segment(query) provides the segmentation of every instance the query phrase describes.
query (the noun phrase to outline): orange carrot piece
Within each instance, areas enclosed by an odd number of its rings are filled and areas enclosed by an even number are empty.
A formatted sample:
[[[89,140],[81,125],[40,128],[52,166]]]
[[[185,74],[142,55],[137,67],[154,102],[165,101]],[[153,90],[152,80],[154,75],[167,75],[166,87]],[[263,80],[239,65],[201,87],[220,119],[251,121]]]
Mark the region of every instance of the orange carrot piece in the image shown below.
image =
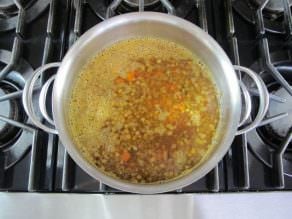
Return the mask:
[[[167,83],[166,86],[169,91],[175,91],[177,87],[176,86],[175,84],[171,83]]]
[[[129,161],[129,160],[131,157],[130,153],[126,150],[124,150],[121,155],[121,157],[122,161],[126,162]]]
[[[157,71],[153,71],[153,76],[161,76],[163,73],[161,71],[155,70]]]
[[[119,76],[115,78],[114,82],[117,84],[121,84],[125,82],[126,82],[125,79]]]
[[[184,104],[182,103],[181,103],[174,105],[174,107],[172,108],[179,110],[183,112],[185,109],[186,108]]]
[[[133,81],[134,80],[136,76],[136,72],[129,72],[127,75],[127,80],[129,81]]]

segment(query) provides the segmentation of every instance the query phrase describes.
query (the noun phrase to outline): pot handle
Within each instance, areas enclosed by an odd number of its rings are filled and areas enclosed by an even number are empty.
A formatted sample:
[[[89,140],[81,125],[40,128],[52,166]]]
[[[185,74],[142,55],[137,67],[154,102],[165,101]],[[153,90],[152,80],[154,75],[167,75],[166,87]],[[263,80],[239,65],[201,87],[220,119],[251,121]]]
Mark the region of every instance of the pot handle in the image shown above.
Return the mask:
[[[269,103],[269,94],[265,84],[259,75],[250,69],[242,66],[234,65],[234,69],[245,73],[254,81],[256,86],[257,86],[259,95],[259,105],[257,114],[254,120],[250,123],[246,125],[241,128],[242,125],[244,125],[250,116],[251,112],[251,97],[244,83],[240,80],[239,83],[240,87],[243,97],[245,108],[241,121],[239,122],[238,129],[236,133],[236,135],[240,135],[246,133],[251,130],[257,127],[263,119],[268,109]]]
[[[34,125],[46,132],[54,134],[58,134],[57,130],[48,126],[43,124],[37,116],[34,110],[33,105],[33,101],[32,95],[33,97],[34,86],[39,77],[42,73],[44,71],[51,68],[58,68],[61,64],[60,62],[57,62],[53,63],[45,64],[34,71],[33,75],[29,78],[25,84],[23,91],[22,98],[22,100],[25,111],[30,119]],[[48,114],[46,107],[46,99],[48,90],[50,86],[53,82],[55,78],[55,75],[52,75],[46,82],[42,87],[39,97],[39,105],[40,111],[45,120],[52,125],[54,125],[54,121],[50,117]]]

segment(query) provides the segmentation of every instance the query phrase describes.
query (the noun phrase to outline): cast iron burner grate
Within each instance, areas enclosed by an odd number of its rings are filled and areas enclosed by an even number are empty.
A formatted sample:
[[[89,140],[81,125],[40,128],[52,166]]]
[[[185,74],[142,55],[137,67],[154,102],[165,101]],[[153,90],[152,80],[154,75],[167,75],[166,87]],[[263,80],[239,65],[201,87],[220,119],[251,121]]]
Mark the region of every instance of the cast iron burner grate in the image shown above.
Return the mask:
[[[10,1],[4,0],[0,4],[0,133],[3,129],[11,133],[7,136],[1,133],[0,154],[0,190],[11,191],[30,191],[100,193],[123,193],[107,186],[89,176],[77,166],[66,151],[56,135],[48,134],[33,127],[24,112],[20,101],[23,85],[34,69],[49,62],[60,61],[71,46],[85,31],[108,17],[133,11],[156,11],[173,14],[188,20],[199,26],[213,36],[225,50],[235,64],[250,66],[260,72],[270,90],[270,102],[276,106],[271,108],[261,126],[249,133],[236,137],[230,149],[223,160],[205,177],[189,186],[171,193],[218,192],[272,190],[281,189],[292,190],[291,140],[287,130],[289,126],[282,126],[282,121],[287,120],[290,106],[282,107],[291,96],[291,65],[290,49],[292,30],[291,13],[288,0],[281,6],[262,1],[252,0],[226,0],[222,1],[210,0],[198,0],[194,1],[186,0],[160,0],[144,1],[144,8],[142,1],[122,0],[21,0]],[[37,102],[38,89],[49,77],[52,72],[45,72],[35,90],[35,102]],[[255,109],[257,102],[257,94],[251,83],[249,87]],[[251,65],[257,60],[262,60],[259,64]],[[250,14],[242,16],[245,9]],[[274,111],[278,108],[286,112]],[[49,97],[46,104],[51,104]],[[246,17],[252,20],[248,23]],[[280,34],[270,34],[271,31]]]
[[[281,188],[284,188],[284,182],[283,175],[292,177],[292,121],[292,96],[266,71],[262,68],[259,60],[250,67],[259,72],[266,85],[271,94],[270,99],[271,100],[269,109],[267,113],[266,118],[262,123],[262,125],[248,134],[247,140],[251,149],[258,159],[275,172],[274,181],[274,186]],[[271,54],[271,62],[276,67],[279,72],[288,83],[291,84],[292,66],[291,57],[289,51],[282,51]],[[258,104],[257,99],[254,99],[254,105]],[[254,85],[251,82],[251,90]]]
[[[23,121],[24,119],[23,110],[21,106],[21,103],[19,103],[19,100],[9,100],[7,101],[3,101],[3,103],[1,109],[1,115],[3,115],[10,119],[18,121]],[[0,148],[2,149],[6,147],[6,146],[10,146],[13,145],[13,141],[18,137],[20,130],[20,129],[2,121],[1,123],[0,121]],[[10,93],[16,92],[20,89],[19,88],[9,81],[5,81],[3,80],[0,84],[0,96],[4,96]]]
[[[19,59],[18,65],[13,69],[10,70],[8,75],[4,79],[0,81],[0,103],[1,107],[0,114],[0,150],[1,158],[6,162],[1,162],[0,181],[0,187],[6,187],[5,174],[3,173],[12,168],[23,159],[26,154],[30,151],[32,142],[32,134],[34,129],[26,125],[27,118],[24,111],[21,100],[22,89],[23,89],[25,82],[33,72],[32,68],[24,59]],[[13,55],[12,52],[5,50],[0,50],[0,62],[3,66],[2,71],[8,66]]]
[[[271,32],[274,33],[285,33],[285,18],[284,13],[285,9],[282,0],[269,0],[263,9],[263,13],[264,23],[266,30]],[[257,23],[256,22],[254,11],[255,11],[266,1],[260,0],[238,0],[233,2],[233,6],[237,13],[239,13],[244,19],[253,24]],[[287,0],[289,7],[292,5],[292,1],[291,0]]]
[[[21,23],[26,22],[24,23],[29,23],[35,19],[48,7],[49,3],[47,0],[21,0],[9,1],[5,0],[5,1],[0,3],[0,31],[7,31],[18,27],[19,29],[23,24]],[[24,17],[18,20],[18,16]]]
[[[144,1],[144,4],[139,6],[139,1],[135,0],[116,0],[110,1],[104,0],[100,1],[90,0],[86,0],[96,15],[101,19],[105,19],[112,16],[116,14],[120,14],[132,12],[140,10],[161,12],[166,13],[174,14],[180,17],[185,18],[190,12],[194,6],[196,2],[187,0],[186,1],[170,0],[152,0]]]

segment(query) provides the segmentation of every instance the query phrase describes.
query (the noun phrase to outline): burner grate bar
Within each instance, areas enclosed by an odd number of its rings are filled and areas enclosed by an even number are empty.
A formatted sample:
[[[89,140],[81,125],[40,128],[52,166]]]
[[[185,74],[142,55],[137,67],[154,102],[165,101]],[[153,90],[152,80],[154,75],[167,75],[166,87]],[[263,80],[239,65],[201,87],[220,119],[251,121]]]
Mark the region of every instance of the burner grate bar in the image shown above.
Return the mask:
[[[21,90],[20,90],[10,93],[0,96],[0,102],[3,102],[4,101],[13,99],[22,97],[22,95],[23,91]],[[34,91],[40,90],[42,88],[38,86],[34,88]]]
[[[231,1],[227,0],[225,4],[225,6],[227,10],[227,17],[226,21],[227,21],[226,27],[227,25],[229,32],[228,30],[228,35],[229,37],[233,37],[235,35],[235,31],[234,22],[232,10],[232,5]]]
[[[248,189],[250,186],[250,179],[249,174],[250,176],[248,165],[248,158],[247,149],[246,134],[243,134],[236,139],[238,139],[239,145],[236,144],[234,147],[237,147],[229,150],[236,150],[237,153],[228,153],[227,157],[228,156],[232,156],[232,160],[234,160],[233,171],[233,178],[234,182],[239,188],[244,189]],[[231,53],[233,60],[236,65],[240,65],[239,51],[235,28],[234,24],[232,6],[232,0],[227,0],[225,6],[226,10],[227,24],[228,30],[227,35],[229,39],[229,44],[231,49]],[[241,81],[241,76],[240,72],[238,72],[238,76]],[[237,155],[237,157],[234,156]],[[239,170],[237,171],[234,170]]]
[[[100,182],[99,185],[99,190],[98,188],[99,192],[105,192],[106,190],[106,185]]]
[[[64,157],[64,163],[62,177],[62,188],[61,186],[62,191],[71,191],[74,186],[75,182],[74,176],[75,164],[74,162],[66,151],[65,150]]]
[[[16,92],[6,94],[1,96],[0,98],[0,102],[6,101],[6,100],[18,98],[22,96],[22,92],[24,91],[20,90],[18,91],[14,91]]]
[[[278,96],[271,93],[269,93],[269,99],[276,102],[281,103],[285,103],[287,100],[284,98],[282,98]],[[259,94],[257,90],[253,89],[248,89],[249,92],[254,95],[258,96]]]
[[[236,65],[240,65],[239,52],[237,38],[235,33],[235,29],[233,16],[232,9],[232,4],[231,0],[227,0],[229,1],[226,1],[226,5],[225,5],[227,13],[226,12],[227,16],[226,22],[227,20],[226,26],[228,27],[228,31],[227,35],[229,40],[229,43],[232,51],[232,57],[235,64]],[[239,77],[240,76],[240,72],[238,72]]]
[[[23,37],[24,23],[25,11],[22,5],[19,0],[14,0],[16,7],[17,5],[18,11],[18,17],[16,26],[16,30],[15,31],[18,36]]]
[[[106,15],[105,19],[107,19],[113,16],[114,15],[114,11],[115,11],[122,1],[123,0],[114,0],[109,6],[106,11]]]
[[[275,80],[277,80],[290,95],[292,95],[292,89],[290,85],[289,84],[279,72],[271,62],[269,48],[268,42],[267,38],[262,38],[261,41],[261,49],[262,55],[264,58],[264,64],[268,72],[273,76]]]
[[[174,6],[167,0],[160,0],[163,6],[167,9],[169,15],[170,14],[175,15],[176,13]]]
[[[260,35],[258,36],[263,36],[265,33],[264,21],[262,13],[262,9],[258,9],[256,12],[256,21],[257,33]]]
[[[60,188],[64,191],[70,191],[74,186],[74,176],[75,164],[73,160],[71,158],[66,150],[64,152],[64,159],[63,163],[64,163],[63,167],[62,178],[62,188]],[[74,19],[73,36],[72,44],[70,46],[78,39],[81,34],[82,18],[82,11],[83,1],[81,0],[76,0],[74,5],[73,5],[75,9],[75,15]]]
[[[139,7],[138,5],[139,9],[139,12],[143,12],[144,10],[144,0],[139,0]]]
[[[249,189],[250,187],[250,180],[248,156],[247,138],[246,134],[242,134],[244,135],[239,136],[238,141],[241,144],[235,146],[233,149],[233,153],[232,157],[234,165],[233,169],[233,173],[236,180],[235,181],[237,186],[241,189]]]
[[[200,27],[206,32],[208,32],[208,25],[207,20],[206,9],[205,0],[197,0],[197,7],[199,10],[199,17]]]
[[[47,24],[46,33],[47,31],[46,36],[44,50],[42,61],[42,65],[46,64],[50,55],[52,48],[52,44],[54,32],[53,31],[53,26],[55,22],[55,18],[56,4],[56,0],[51,0],[50,4],[49,13]],[[43,85],[45,82],[44,73],[42,73],[41,76],[41,84]]]
[[[277,188],[281,189],[285,187],[284,177],[283,162],[283,156],[284,152],[292,140],[292,128],[288,133],[285,139],[281,145],[278,150],[275,151],[273,155],[272,166],[273,171],[274,175],[273,180],[274,178],[274,186]]]
[[[264,62],[265,67],[270,74],[281,84],[290,95],[292,95],[292,89],[289,84],[278,71],[271,62],[270,54],[269,49],[268,41],[266,37],[264,37],[265,33],[265,28],[263,18],[263,9],[267,3],[269,1],[267,0],[259,7],[260,8],[256,11],[256,15],[257,33],[260,35],[261,39],[260,44],[261,42],[261,51]],[[292,19],[290,16],[289,20],[291,20]]]
[[[81,35],[81,31],[82,17],[82,0],[77,0],[75,1],[76,15],[74,25],[74,31],[75,35],[79,37]]]
[[[53,146],[54,141],[48,141],[46,148],[38,148],[37,138],[38,138],[40,134],[41,133],[37,132],[33,134],[33,140],[31,154],[31,159],[29,171],[29,176],[28,191],[36,191],[40,189],[41,189],[41,183],[42,177],[40,173],[41,171],[40,167],[46,164],[46,162],[50,162],[47,160],[50,159],[51,163],[55,163],[57,155],[54,153],[48,158],[46,160],[42,159],[41,155],[40,150],[48,150],[48,148],[54,148],[54,144]],[[56,0],[51,0],[49,4],[50,4],[49,13],[47,23],[46,32],[46,36],[43,55],[42,60],[42,65],[46,64],[48,60],[52,50],[53,45],[52,44],[52,38],[54,34],[53,32],[53,28],[55,16],[56,4]],[[40,79],[42,85],[45,81],[45,78],[44,73],[42,73]],[[50,179],[50,180],[54,181],[54,178]],[[36,88],[37,91],[40,88]]]
[[[30,132],[34,132],[37,130],[35,129],[34,128],[23,123],[18,122],[14,120],[8,118],[4,116],[0,115],[0,120],[7,123],[19,128],[26,130]]]
[[[292,19],[291,12],[289,4],[289,0],[283,0],[284,10],[284,19],[285,23],[286,33],[290,39],[291,35],[292,37]]]
[[[36,173],[37,168],[38,164],[37,159],[37,135],[38,131],[34,131],[33,133],[32,142],[31,154],[30,163],[29,172],[28,187],[28,191],[36,191],[37,186]]]
[[[284,118],[288,116],[290,114],[286,113],[282,113],[266,118],[263,120],[261,122],[258,126],[259,127],[266,125],[273,122]]]
[[[220,188],[219,174],[218,165],[217,163],[217,166],[207,174],[207,187],[210,191],[215,192],[219,192]]]
[[[7,64],[0,73],[0,81],[4,79],[11,71],[17,62],[20,56],[21,47],[21,43],[17,36],[16,38],[15,36],[13,44],[12,53],[11,59],[8,65]]]
[[[42,60],[42,65],[44,65],[48,62],[48,58],[49,58],[52,46],[52,40],[51,35],[47,35],[45,41],[44,50]],[[44,75],[44,71],[41,75],[41,84],[43,85],[45,82]]]
[[[244,189],[248,189],[250,186],[250,178],[249,171],[248,156],[247,141],[247,137],[245,133],[243,136],[242,134],[242,158],[243,156],[242,167],[243,177],[240,177],[239,182],[239,184],[240,188]]]
[[[235,65],[240,65],[239,51],[238,46],[237,37],[233,36],[230,40],[230,42],[232,50],[232,54],[234,61]],[[239,79],[241,79],[241,75],[239,71],[237,71],[238,73]]]
[[[55,21],[54,23],[55,14],[56,4],[56,0],[52,0],[50,6],[48,19],[47,26],[47,34],[51,36],[53,33],[53,28]]]

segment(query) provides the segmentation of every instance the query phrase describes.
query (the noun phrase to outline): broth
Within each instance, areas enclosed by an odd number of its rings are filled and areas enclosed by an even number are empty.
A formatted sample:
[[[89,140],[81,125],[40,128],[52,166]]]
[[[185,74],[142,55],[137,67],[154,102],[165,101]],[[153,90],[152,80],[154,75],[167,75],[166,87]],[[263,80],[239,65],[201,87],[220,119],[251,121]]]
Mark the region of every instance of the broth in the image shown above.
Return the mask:
[[[73,87],[68,110],[68,118],[71,135],[77,147],[88,161],[97,168],[106,174],[116,178],[134,183],[156,183],[171,180],[180,177],[194,169],[210,151],[214,143],[220,116],[219,101],[217,89],[210,76],[210,72],[207,66],[203,63],[190,51],[176,43],[162,39],[154,38],[135,38],[118,42],[100,52],[84,66]]]

